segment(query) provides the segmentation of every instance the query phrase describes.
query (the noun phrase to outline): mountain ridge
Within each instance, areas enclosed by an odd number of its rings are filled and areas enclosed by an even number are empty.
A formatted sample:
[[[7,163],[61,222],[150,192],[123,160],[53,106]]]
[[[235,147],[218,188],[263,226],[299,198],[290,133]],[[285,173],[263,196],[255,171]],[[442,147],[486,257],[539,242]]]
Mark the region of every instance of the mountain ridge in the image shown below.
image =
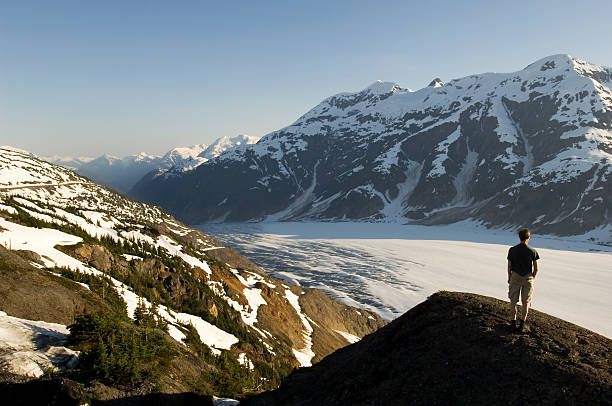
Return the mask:
[[[489,227],[503,227],[530,224],[538,233],[574,235],[612,225],[610,201],[604,197],[612,192],[612,69],[560,54],[540,59],[520,71],[509,73],[485,73],[452,80],[438,87],[429,86],[416,91],[402,88],[391,82],[376,82],[360,92],[331,95],[288,126],[265,136],[257,144],[228,152],[188,173],[169,179],[146,176],[128,193],[133,197],[161,205],[186,222],[192,224],[221,221],[302,220],[341,221],[345,220],[411,222],[419,224],[449,223],[467,219],[476,220]],[[238,179],[228,184],[222,179]]]

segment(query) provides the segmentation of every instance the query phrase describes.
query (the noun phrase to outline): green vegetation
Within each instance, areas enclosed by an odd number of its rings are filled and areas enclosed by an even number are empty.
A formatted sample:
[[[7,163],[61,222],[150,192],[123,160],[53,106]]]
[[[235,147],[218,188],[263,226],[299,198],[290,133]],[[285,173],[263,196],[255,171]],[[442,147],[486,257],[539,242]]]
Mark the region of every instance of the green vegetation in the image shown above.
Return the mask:
[[[166,337],[162,330],[155,328],[148,328],[137,326],[128,319],[112,314],[92,314],[79,317],[75,323],[68,327],[70,331],[68,345],[81,351],[80,360],[77,371],[72,372],[79,377],[87,379],[97,379],[106,384],[132,387],[146,380],[156,381],[160,375],[164,366],[168,364],[174,352],[171,344]]]
[[[164,319],[158,314],[158,306],[155,302],[150,308],[145,305],[141,299],[134,312],[134,323],[138,326],[145,329],[145,332],[151,329],[158,329],[166,333],[169,331],[168,322]]]

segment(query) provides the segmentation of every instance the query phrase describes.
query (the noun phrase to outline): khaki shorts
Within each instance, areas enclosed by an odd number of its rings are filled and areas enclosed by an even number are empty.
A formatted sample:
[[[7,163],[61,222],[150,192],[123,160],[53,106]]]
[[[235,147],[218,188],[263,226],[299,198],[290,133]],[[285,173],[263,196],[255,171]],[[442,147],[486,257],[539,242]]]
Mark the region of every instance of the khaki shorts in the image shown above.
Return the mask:
[[[534,282],[534,278],[532,274],[529,274],[525,276],[522,276],[512,271],[510,279],[508,297],[512,303],[518,303],[520,293],[521,299],[523,304],[528,304],[531,302]]]

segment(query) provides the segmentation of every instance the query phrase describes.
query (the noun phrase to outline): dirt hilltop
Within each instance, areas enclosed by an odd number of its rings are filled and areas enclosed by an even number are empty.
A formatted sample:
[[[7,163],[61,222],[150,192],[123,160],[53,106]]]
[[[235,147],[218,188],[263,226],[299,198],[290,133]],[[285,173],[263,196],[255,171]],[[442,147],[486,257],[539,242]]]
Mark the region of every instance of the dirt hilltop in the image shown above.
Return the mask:
[[[355,344],[336,351],[311,368],[302,368],[286,378],[279,389],[244,400],[241,405],[510,405],[612,405],[612,340],[583,328],[535,310],[530,311],[529,329],[520,335],[509,330],[507,318],[507,303],[493,298],[468,293],[438,292],[393,322]]]

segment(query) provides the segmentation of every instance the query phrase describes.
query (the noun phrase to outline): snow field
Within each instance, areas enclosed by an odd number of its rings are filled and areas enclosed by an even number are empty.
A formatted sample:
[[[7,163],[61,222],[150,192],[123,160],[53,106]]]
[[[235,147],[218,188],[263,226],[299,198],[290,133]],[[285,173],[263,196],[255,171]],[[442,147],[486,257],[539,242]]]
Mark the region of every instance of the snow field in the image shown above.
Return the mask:
[[[174,241],[170,238],[164,235],[160,235],[154,245],[161,247],[167,250],[170,255],[177,256],[193,267],[197,267],[202,269],[209,275],[211,274],[211,270],[207,263],[187,254],[182,251],[182,246]]]
[[[9,147],[0,147],[0,188],[9,188],[21,186],[26,186],[55,184],[70,181],[74,181],[77,177],[67,170],[57,170],[53,165],[39,161],[26,152]]]

